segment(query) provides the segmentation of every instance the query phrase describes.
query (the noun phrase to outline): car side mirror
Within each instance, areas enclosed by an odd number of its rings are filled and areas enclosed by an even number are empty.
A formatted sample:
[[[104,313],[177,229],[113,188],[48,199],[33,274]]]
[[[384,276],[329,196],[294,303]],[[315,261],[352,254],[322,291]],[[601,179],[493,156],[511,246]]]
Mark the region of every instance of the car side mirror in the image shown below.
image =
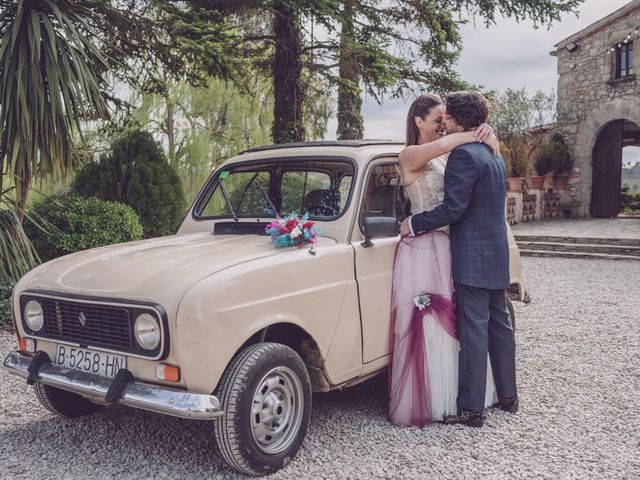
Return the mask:
[[[400,227],[397,218],[393,217],[367,216],[363,218],[363,228],[365,239],[361,244],[365,249],[372,246],[371,238],[382,237],[394,237],[398,235]]]

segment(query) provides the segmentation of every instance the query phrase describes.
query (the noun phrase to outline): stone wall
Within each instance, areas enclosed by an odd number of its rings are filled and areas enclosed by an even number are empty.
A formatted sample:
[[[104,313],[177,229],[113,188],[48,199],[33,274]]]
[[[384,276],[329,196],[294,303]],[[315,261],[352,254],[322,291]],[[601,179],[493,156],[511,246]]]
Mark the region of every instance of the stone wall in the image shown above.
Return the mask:
[[[507,222],[511,225],[548,219],[565,218],[569,217],[571,212],[563,211],[561,199],[564,191],[556,191],[551,188],[544,189],[530,189],[526,192],[514,192],[510,191],[507,193],[506,210],[506,214]]]
[[[572,151],[575,162],[568,188],[561,195],[560,203],[570,210],[573,216],[589,216],[591,197],[592,169],[592,151],[599,133],[606,124],[617,119],[625,119],[640,125],[640,84],[635,75],[619,80],[613,80],[613,73],[615,54],[609,50],[629,36],[633,44],[633,65],[640,70],[640,36],[637,31],[640,24],[640,0],[635,0],[618,12],[558,44],[556,52],[558,63],[558,110],[557,127],[563,134]],[[572,41],[579,47],[571,52],[565,47]]]

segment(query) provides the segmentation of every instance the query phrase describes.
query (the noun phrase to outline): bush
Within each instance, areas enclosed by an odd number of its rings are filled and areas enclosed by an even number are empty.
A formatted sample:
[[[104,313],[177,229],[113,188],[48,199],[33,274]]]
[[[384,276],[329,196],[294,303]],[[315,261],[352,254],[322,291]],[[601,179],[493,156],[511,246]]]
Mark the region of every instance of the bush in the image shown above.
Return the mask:
[[[557,133],[552,136],[550,140],[543,142],[538,149],[536,153],[535,168],[538,175],[545,175],[551,172],[558,174],[570,171],[572,166],[572,162],[569,148],[560,134]]]
[[[506,149],[503,151],[501,145],[501,152],[506,162],[508,176],[519,177],[524,177],[526,172],[527,153],[526,152],[526,142],[524,138],[520,137],[513,137],[507,142],[505,142]]]
[[[628,185],[624,185],[621,190],[621,209],[624,213],[629,214],[636,215],[640,214],[640,192],[630,193]]]
[[[511,161],[512,153],[507,144],[503,142],[500,142],[500,153],[504,160],[507,177],[511,177],[513,172],[512,162]]]
[[[48,197],[35,204],[32,209],[36,214],[45,219],[55,228],[60,231],[43,231],[31,222],[25,220],[25,231],[32,241],[42,260],[44,261],[81,250],[140,239],[143,232],[140,222],[135,212],[128,206],[115,202],[110,202],[94,198],[85,198],[72,194],[67,194],[60,196]]]
[[[96,197],[106,200],[121,202],[132,207],[138,215],[143,226],[145,238],[174,234],[181,221],[185,204],[184,194],[178,174],[168,162],[162,150],[149,133],[137,130],[130,132],[112,143],[109,153],[101,157],[99,162],[88,165],[78,173],[72,186],[72,191],[85,197]]]
[[[7,325],[11,323],[12,319],[11,314],[10,303],[10,299],[12,291],[15,285],[14,281],[4,278],[0,278],[0,326]]]

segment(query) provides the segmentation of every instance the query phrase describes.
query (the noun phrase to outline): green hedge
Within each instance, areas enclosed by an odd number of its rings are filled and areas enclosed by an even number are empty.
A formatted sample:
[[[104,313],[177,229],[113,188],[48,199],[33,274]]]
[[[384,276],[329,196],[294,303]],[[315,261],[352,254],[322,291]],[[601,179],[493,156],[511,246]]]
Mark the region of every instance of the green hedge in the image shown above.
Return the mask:
[[[11,323],[10,297],[15,284],[12,280],[4,279],[0,278],[0,326],[7,325]]]
[[[91,248],[141,239],[143,231],[141,224],[135,212],[129,206],[114,202],[110,202],[95,198],[86,198],[71,194],[65,194],[60,196],[48,197],[35,204],[32,209],[38,216],[48,221],[57,231],[43,231],[31,222],[25,221],[25,230],[43,261],[49,260],[64,255]]]
[[[72,191],[85,197],[94,197],[123,203],[132,207],[138,215],[143,226],[145,238],[175,234],[184,214],[185,200],[179,176],[175,168],[170,165],[160,146],[148,132],[138,130],[127,133],[113,142],[107,155],[102,156],[98,163],[89,164],[77,174],[72,187]]]

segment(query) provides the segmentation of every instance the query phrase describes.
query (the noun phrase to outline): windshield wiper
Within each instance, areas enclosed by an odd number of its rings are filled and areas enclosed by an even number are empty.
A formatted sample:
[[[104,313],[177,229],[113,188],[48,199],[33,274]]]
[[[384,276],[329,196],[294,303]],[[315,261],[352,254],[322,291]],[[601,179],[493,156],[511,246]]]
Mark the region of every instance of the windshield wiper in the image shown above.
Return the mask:
[[[219,183],[220,189],[227,205],[234,220],[238,222],[238,217],[235,212],[232,206],[232,204],[224,188],[222,180],[219,180]]]
[[[278,215],[278,211],[268,195],[257,178],[256,177],[255,181],[268,203],[272,209],[275,215]]]

